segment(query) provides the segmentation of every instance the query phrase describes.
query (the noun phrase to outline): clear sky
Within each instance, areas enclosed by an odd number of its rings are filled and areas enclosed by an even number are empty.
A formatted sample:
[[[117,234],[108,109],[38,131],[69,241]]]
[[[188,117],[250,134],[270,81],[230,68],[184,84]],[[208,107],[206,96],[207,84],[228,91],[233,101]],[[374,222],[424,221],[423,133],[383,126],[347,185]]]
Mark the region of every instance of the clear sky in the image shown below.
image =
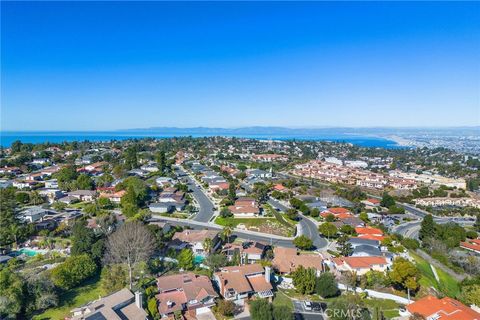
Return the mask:
[[[480,124],[480,2],[364,2],[244,3],[91,2],[1,2],[1,130],[103,130],[160,126],[188,127],[192,126],[227,127],[266,125],[303,127],[322,126],[453,126]]]

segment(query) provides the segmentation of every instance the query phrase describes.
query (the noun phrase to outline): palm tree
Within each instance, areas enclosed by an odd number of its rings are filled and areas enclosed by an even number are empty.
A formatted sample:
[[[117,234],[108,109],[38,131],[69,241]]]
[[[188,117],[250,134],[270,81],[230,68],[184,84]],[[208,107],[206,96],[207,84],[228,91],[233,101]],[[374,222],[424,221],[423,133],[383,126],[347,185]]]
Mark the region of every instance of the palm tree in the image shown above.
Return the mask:
[[[221,236],[222,240],[226,242],[229,242],[230,238],[232,234],[233,230],[230,226],[225,226],[222,231]]]
[[[213,247],[213,240],[210,238],[206,238],[203,243],[204,251],[209,254]]]
[[[35,205],[39,204],[43,202],[43,200],[38,191],[32,191],[30,196],[31,200],[31,202]]]

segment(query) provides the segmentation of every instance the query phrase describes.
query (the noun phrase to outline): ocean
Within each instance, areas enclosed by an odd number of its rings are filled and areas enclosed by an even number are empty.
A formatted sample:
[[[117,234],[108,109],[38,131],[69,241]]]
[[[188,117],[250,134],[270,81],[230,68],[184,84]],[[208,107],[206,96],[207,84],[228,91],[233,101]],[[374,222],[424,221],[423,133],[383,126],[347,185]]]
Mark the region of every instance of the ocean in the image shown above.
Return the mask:
[[[21,131],[8,131],[0,132],[0,145],[3,147],[9,147],[14,141],[19,140],[24,143],[46,143],[44,142],[56,143],[78,141],[100,141],[123,140],[138,138],[166,138],[187,136],[198,137],[224,136],[257,139],[286,140],[304,140],[321,141],[344,142],[364,147],[403,148],[394,141],[377,137],[357,135],[341,134],[336,133],[334,134],[228,134],[208,133],[176,132],[176,134],[156,132],[139,132],[128,130],[123,131]]]

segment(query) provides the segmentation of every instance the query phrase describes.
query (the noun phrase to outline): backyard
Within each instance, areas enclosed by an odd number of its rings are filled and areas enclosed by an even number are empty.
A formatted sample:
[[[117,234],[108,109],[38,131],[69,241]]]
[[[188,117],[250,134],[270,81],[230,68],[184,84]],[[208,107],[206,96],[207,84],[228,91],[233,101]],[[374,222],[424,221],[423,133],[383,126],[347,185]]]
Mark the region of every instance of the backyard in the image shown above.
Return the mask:
[[[90,301],[95,300],[104,295],[104,293],[100,285],[100,276],[98,275],[86,281],[83,285],[67,291],[61,295],[60,295],[58,307],[49,309],[43,313],[33,317],[34,320],[48,320],[46,319],[56,320],[63,319],[70,314],[70,311],[75,308],[83,305]]]

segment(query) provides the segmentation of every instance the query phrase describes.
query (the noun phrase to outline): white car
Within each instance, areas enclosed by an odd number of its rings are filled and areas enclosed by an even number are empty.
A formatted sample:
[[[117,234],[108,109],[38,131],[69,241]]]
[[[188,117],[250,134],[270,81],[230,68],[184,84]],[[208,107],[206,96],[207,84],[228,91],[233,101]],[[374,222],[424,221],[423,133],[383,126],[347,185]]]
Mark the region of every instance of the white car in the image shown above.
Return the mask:
[[[312,306],[310,301],[304,301],[304,307],[306,311],[310,311],[312,310]]]

